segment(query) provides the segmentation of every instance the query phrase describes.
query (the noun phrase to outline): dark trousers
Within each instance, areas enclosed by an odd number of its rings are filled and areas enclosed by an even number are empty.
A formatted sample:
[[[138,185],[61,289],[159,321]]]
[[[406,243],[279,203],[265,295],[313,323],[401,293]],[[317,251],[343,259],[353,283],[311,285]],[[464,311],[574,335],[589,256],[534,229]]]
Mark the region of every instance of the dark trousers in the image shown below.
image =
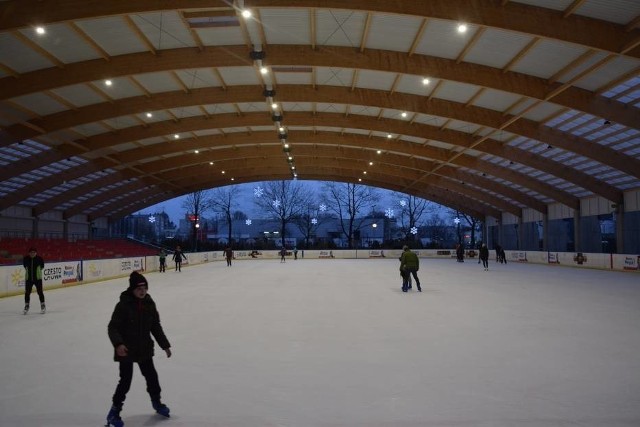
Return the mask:
[[[119,361],[119,367],[120,379],[113,396],[113,407],[122,408],[126,395],[130,388],[133,374],[133,368],[134,362],[130,360]],[[149,359],[138,362],[139,367],[142,374],[145,378],[147,386],[147,391],[150,396],[152,401],[160,401],[160,397],[161,389],[158,378],[158,375],[153,363],[153,359],[149,357]]]
[[[25,283],[25,304],[30,304],[30,296],[32,292],[33,286],[35,285],[39,298],[40,302],[43,303],[45,302],[45,297],[44,297],[42,280],[27,280]]]
[[[160,259],[160,263],[159,270],[161,272],[165,272],[166,266],[166,264],[165,259]]]
[[[482,261],[484,268],[488,268],[488,259],[482,259]]]
[[[421,287],[419,279],[417,275],[417,270],[411,268],[403,272],[403,291],[407,291],[409,287],[409,282],[411,278],[411,274],[412,275],[415,282],[418,290],[421,290]]]
[[[232,258],[228,257],[226,258],[227,264],[227,266],[231,266],[232,264]]]
[[[175,270],[177,271],[181,271],[181,261],[176,261],[175,264],[176,265]]]

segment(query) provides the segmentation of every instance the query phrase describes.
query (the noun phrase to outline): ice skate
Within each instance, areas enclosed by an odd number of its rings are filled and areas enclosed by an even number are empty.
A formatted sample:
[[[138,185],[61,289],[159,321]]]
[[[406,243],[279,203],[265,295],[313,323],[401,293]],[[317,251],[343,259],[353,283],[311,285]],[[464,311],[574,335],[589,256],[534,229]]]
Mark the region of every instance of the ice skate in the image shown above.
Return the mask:
[[[156,412],[161,415],[168,418],[170,417],[170,409],[164,404],[159,401],[153,401],[152,404],[153,407]]]
[[[121,418],[120,415],[121,408],[118,408],[114,406],[112,406],[107,416],[107,423],[104,427],[124,427],[124,423]]]
[[[23,309],[23,313],[25,316],[28,312],[29,310],[29,304],[25,304],[24,311]]]
[[[41,303],[41,314],[44,314],[46,311],[46,307],[45,303]]]

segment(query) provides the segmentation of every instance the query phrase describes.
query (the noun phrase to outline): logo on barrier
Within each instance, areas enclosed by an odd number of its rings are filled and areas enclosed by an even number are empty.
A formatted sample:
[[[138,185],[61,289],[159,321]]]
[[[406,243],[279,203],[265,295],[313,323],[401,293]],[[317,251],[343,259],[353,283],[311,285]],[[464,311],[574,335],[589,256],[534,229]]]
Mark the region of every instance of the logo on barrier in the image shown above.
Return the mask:
[[[383,250],[370,250],[369,253],[369,257],[372,258],[380,257],[384,258],[385,257],[384,252]]]
[[[558,253],[548,253],[548,263],[553,264],[559,264],[560,262]]]
[[[623,267],[624,270],[637,270],[639,269],[640,261],[640,256],[636,257],[626,256],[624,260]]]
[[[25,285],[25,270],[22,268],[15,268],[17,269],[13,270],[10,276],[11,284],[16,287],[24,287]]]
[[[587,262],[587,256],[582,253],[577,253],[573,258],[574,262],[575,262],[579,265],[581,265]]]

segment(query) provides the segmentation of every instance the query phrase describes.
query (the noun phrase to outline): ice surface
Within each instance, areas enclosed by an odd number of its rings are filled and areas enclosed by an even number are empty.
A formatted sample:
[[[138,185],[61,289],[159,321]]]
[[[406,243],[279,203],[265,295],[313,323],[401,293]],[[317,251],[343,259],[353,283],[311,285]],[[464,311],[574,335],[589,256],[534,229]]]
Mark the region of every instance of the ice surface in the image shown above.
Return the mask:
[[[155,359],[165,402],[173,411],[170,420],[154,415],[138,369],[122,414],[126,426],[307,427],[323,426],[392,427],[640,426],[640,275],[539,265],[491,263],[487,273],[473,259],[462,264],[449,260],[422,260],[420,275],[424,292],[401,293],[397,260],[300,260],[281,263],[277,260],[239,260],[230,268],[221,262],[183,268],[183,272],[149,273],[150,293],[156,302],[174,354],[170,359],[157,350]],[[117,368],[105,330],[112,310],[128,280],[124,278],[46,292],[48,313],[22,315],[22,296],[0,299],[0,427],[102,426],[117,382]]]

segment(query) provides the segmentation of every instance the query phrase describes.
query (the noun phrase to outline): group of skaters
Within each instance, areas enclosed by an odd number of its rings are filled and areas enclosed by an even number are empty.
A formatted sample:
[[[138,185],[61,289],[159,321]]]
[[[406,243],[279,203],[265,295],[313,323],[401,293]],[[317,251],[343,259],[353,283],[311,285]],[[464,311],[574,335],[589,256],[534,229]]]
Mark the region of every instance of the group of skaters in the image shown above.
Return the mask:
[[[172,259],[175,263],[175,272],[181,272],[181,266],[183,260],[187,260],[187,258],[180,246],[178,245],[172,255]],[[159,272],[166,272],[166,264],[167,252],[163,249],[158,253],[159,261]]]

